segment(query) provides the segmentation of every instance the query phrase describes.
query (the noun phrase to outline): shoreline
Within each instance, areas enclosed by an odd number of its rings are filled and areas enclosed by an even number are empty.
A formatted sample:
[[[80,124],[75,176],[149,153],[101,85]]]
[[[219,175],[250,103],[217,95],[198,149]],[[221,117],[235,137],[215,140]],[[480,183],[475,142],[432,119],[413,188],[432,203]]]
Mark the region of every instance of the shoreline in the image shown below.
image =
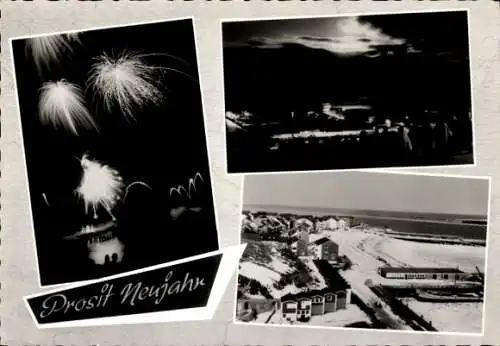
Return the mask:
[[[410,241],[463,245],[480,246],[486,246],[486,239],[487,225],[472,223],[474,224],[460,222],[455,219],[450,221],[442,220],[403,217],[399,216],[376,216],[344,213],[340,214],[331,212],[329,213],[318,213],[306,215],[302,213],[290,209],[286,210],[281,209],[281,211],[275,210],[271,211],[260,208],[247,208],[243,208],[243,213],[264,213],[270,215],[292,215],[296,217],[306,218],[317,217],[327,217],[329,216],[337,218],[346,217],[357,218],[359,223],[350,228],[366,232],[382,233],[392,237]],[[406,231],[401,230],[401,228],[396,230],[391,228],[390,221],[440,225],[454,227],[452,226],[466,227],[472,230],[477,229],[478,233],[484,231],[484,238],[457,234],[424,232]],[[370,224],[368,220],[378,221],[383,220],[388,220],[388,228],[375,224]],[[465,219],[470,222],[470,216]]]
[[[290,214],[298,216],[314,216],[325,217],[323,216],[342,217],[365,218],[381,219],[422,222],[456,224],[483,227],[487,224],[487,216],[463,214],[447,214],[433,213],[417,212],[395,211],[391,212],[374,210],[354,210],[331,208],[326,208],[282,206],[248,205],[243,205],[243,212],[248,211],[253,213],[258,212],[273,214]],[[384,213],[392,215],[380,215]],[[483,224],[478,222],[485,222]]]

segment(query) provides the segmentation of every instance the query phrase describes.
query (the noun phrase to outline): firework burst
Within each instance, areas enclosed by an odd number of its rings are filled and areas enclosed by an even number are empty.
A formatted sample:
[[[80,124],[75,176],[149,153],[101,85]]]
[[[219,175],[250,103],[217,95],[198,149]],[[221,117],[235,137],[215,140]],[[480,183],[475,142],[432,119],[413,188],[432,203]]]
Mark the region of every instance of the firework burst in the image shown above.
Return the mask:
[[[71,34],[63,34],[29,38],[26,42],[26,53],[28,57],[32,59],[40,75],[41,74],[52,65],[59,63],[64,55],[73,52],[72,43],[81,43],[78,34],[73,33]]]
[[[39,111],[39,119],[44,124],[50,124],[56,128],[63,127],[78,136],[78,127],[97,129],[97,126],[86,107],[82,91],[77,85],[70,83],[65,80],[61,80],[56,82],[49,82],[45,83],[40,90]]]
[[[140,55],[136,55],[132,53],[125,53],[115,58],[104,54],[96,58],[96,61],[92,67],[89,79],[89,84],[102,98],[105,107],[109,112],[114,105],[118,106],[127,118],[135,119],[134,115],[135,111],[140,110],[148,103],[155,104],[160,104],[163,100],[163,95],[160,89],[158,81],[158,68],[153,66],[148,66]]]
[[[163,74],[167,72],[175,72],[191,78],[188,74],[176,69],[163,66],[157,66],[151,65],[146,62],[147,58],[153,56],[162,56],[175,57],[165,54],[142,54],[124,51],[120,54],[115,56],[111,56],[105,53],[95,59],[95,63],[92,66],[88,80],[88,84],[97,94],[101,96],[104,106],[109,112],[114,107],[118,107],[127,119],[135,119],[134,112],[141,111],[146,104],[161,105],[164,100],[164,95],[163,91],[164,87],[162,82]]]
[[[118,172],[111,167],[89,159],[87,155],[83,155],[80,161],[83,172],[80,184],[75,191],[76,195],[85,203],[85,210],[87,214],[92,210],[94,218],[97,218],[97,211],[99,207],[104,208],[115,221],[112,210],[121,198],[125,188],[122,178]]]

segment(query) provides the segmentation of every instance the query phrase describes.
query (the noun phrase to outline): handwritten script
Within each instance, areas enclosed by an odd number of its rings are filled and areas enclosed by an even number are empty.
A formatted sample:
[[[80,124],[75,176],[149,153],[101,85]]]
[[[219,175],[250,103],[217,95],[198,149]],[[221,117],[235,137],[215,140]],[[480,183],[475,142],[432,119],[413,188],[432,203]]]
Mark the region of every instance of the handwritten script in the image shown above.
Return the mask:
[[[56,313],[77,313],[85,310],[106,309],[111,303],[124,305],[132,307],[139,303],[147,301],[155,305],[159,305],[167,299],[167,297],[195,291],[206,286],[205,279],[197,276],[192,276],[187,272],[182,279],[173,280],[174,272],[170,271],[164,278],[163,282],[148,285],[140,281],[129,282],[123,285],[119,286],[115,284],[105,283],[101,286],[100,293],[95,295],[73,299],[68,298],[64,292],[53,294],[46,297],[42,303],[42,308],[39,314],[40,319],[46,318]]]

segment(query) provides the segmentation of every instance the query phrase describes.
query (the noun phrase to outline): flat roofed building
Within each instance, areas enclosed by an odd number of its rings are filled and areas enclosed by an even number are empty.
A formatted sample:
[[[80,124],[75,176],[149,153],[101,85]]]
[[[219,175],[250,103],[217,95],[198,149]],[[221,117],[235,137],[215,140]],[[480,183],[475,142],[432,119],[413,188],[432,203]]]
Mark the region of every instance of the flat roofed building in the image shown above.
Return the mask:
[[[427,280],[431,279],[438,280],[459,280],[470,274],[465,273],[457,268],[453,268],[449,267],[448,268],[426,267],[382,267],[378,269],[378,274],[385,278],[392,279],[420,279]]]

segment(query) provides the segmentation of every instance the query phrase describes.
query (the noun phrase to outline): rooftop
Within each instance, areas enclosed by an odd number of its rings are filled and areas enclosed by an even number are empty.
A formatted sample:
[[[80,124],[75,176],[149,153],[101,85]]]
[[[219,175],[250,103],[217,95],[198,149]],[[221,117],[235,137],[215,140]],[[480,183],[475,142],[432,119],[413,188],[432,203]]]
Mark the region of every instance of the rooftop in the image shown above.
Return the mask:
[[[315,296],[323,296],[327,294],[334,294],[339,291],[345,292],[341,289],[333,290],[329,288],[323,288],[325,289],[317,290],[307,290],[294,294],[289,293],[281,297],[281,302],[290,301],[295,301],[299,300],[303,298],[311,298]]]
[[[330,241],[331,242],[332,242],[329,238],[325,237],[323,237],[321,238],[316,240],[310,243],[316,245],[320,245]]]

